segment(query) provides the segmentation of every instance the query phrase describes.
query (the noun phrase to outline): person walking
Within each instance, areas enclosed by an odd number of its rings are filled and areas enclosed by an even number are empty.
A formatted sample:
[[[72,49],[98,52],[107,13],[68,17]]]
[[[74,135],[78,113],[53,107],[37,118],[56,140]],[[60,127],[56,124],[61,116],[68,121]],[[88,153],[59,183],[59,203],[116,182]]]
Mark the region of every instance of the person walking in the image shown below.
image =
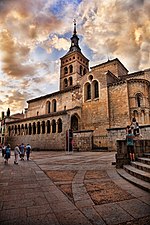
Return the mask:
[[[19,147],[19,145],[16,145],[14,149],[14,155],[15,157],[14,164],[18,164],[18,160],[20,152]]]
[[[4,160],[5,164],[8,164],[8,161],[11,155],[11,149],[9,143],[5,149],[4,157],[5,161]]]
[[[131,161],[135,161],[134,147],[134,143],[133,138],[134,140],[134,135],[130,129],[129,128],[128,133],[126,136],[127,146],[127,150]]]
[[[30,144],[27,144],[26,147],[26,152],[27,160],[29,160],[30,155],[31,151],[31,147]]]
[[[21,160],[24,160],[25,148],[24,144],[22,143],[20,146],[20,156]]]

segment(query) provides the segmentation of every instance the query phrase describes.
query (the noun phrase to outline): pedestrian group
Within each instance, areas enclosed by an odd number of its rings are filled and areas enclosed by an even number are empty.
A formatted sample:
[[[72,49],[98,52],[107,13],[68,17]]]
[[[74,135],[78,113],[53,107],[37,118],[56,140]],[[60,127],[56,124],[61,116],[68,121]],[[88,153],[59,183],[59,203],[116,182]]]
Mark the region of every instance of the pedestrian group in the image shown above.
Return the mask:
[[[20,157],[20,160],[24,161],[25,153],[26,155],[26,159],[29,160],[30,158],[31,148],[30,144],[27,144],[26,146],[22,143],[21,145],[17,144],[14,149],[14,154],[15,158],[14,160],[14,164],[18,164],[19,159]],[[7,164],[8,164],[8,162],[11,156],[11,148],[9,143],[7,146],[3,145],[2,148],[2,157],[4,157],[4,163]]]

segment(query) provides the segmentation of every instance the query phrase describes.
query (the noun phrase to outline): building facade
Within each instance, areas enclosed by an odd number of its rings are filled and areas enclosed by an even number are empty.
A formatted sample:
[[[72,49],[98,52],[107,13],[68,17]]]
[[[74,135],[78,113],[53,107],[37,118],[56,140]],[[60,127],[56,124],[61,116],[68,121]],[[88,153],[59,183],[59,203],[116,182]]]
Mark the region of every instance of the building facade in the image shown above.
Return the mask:
[[[126,126],[130,124],[133,117],[136,118],[140,125],[142,133],[145,139],[150,139],[150,69],[133,73],[129,73],[123,64],[117,58],[89,68],[89,60],[83,54],[79,46],[79,39],[76,32],[76,23],[74,23],[74,30],[71,39],[71,45],[69,51],[60,59],[61,63],[60,68],[60,90],[56,92],[27,101],[28,106],[23,118],[16,120],[7,118],[6,125],[6,141],[10,143],[13,147],[17,144],[22,142],[26,144],[30,143],[34,149],[64,150],[66,147],[66,132],[69,128],[73,130],[74,148],[78,150],[91,150],[95,148],[104,149],[115,150],[115,142],[117,138],[124,138]]]

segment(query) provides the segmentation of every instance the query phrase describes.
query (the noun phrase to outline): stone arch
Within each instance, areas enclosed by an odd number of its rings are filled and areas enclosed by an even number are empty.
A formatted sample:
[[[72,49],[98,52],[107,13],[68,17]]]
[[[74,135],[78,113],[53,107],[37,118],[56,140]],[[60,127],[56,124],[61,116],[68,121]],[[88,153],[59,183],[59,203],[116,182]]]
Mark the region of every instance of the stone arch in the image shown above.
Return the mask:
[[[33,134],[36,134],[36,124],[37,123],[33,122]]]
[[[37,124],[37,134],[40,134],[40,121],[38,121]]]
[[[47,133],[50,133],[51,129],[49,128],[51,128],[50,124],[50,120],[47,120],[47,125],[46,123],[47,127]]]
[[[52,123],[52,133],[56,133],[56,122],[53,118]]]
[[[42,134],[45,134],[45,121],[42,121],[42,125],[41,123],[42,129]]]
[[[30,122],[29,124],[29,135],[33,134],[32,133],[32,127]]]
[[[79,130],[78,129],[79,118],[78,115],[74,114],[71,116],[71,127],[70,125],[71,129],[71,130],[75,131]]]
[[[58,128],[58,133],[61,133],[62,131],[62,121],[60,117],[57,122]]]

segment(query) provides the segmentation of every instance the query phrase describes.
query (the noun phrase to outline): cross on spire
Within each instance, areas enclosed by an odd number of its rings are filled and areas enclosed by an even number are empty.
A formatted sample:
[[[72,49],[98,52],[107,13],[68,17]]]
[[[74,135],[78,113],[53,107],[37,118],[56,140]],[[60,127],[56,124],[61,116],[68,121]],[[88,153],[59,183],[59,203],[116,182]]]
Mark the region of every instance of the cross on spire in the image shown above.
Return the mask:
[[[76,35],[77,31],[76,33],[76,20],[75,19],[73,20],[74,24],[74,30],[73,34]]]

